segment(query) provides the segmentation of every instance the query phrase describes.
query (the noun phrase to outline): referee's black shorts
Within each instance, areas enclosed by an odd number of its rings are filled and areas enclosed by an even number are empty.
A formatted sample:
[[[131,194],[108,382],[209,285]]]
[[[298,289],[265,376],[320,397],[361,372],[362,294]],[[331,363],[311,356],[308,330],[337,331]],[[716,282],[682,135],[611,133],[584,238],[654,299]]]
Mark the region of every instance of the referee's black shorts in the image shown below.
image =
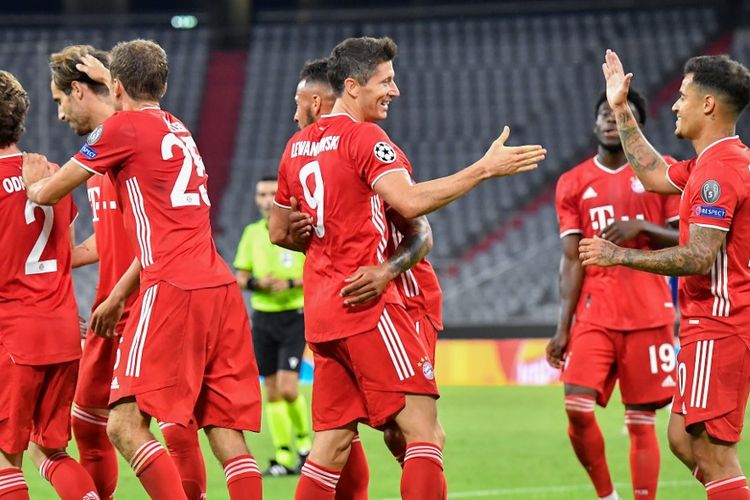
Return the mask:
[[[252,311],[252,332],[254,348],[260,376],[270,376],[280,370],[294,371],[299,373],[306,344],[305,339],[304,316],[302,309],[278,312],[268,312]]]

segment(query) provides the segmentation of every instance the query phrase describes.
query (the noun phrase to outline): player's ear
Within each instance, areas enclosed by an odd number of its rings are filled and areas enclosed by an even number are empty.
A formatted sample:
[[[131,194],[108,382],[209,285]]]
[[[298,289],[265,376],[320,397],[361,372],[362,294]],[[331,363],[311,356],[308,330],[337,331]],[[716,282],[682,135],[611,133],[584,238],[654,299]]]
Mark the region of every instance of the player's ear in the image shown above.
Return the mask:
[[[710,94],[706,94],[703,98],[703,111],[705,115],[710,115],[716,111],[716,97]]]
[[[315,94],[312,97],[312,101],[311,105],[312,109],[312,114],[316,116],[318,115],[321,107],[322,101],[321,97],[319,95]]]
[[[79,100],[83,98],[83,85],[78,81],[72,81],[71,84],[71,94],[73,95]]]
[[[160,99],[164,97],[164,96],[167,92],[168,88],[168,83],[165,83],[163,91],[160,97]]]
[[[349,77],[344,82],[344,91],[352,97],[356,99],[360,93],[361,86],[356,79]]]

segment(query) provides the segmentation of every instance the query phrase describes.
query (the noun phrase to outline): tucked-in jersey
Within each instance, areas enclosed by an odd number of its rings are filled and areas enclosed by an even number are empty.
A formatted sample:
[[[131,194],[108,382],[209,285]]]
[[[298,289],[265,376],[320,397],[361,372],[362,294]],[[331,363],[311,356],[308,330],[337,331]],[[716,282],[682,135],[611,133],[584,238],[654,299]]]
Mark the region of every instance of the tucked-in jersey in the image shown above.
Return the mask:
[[[28,200],[22,178],[22,154],[0,156],[0,217],[3,229],[0,234],[3,262],[0,268],[0,341],[17,364],[40,365],[59,363],[78,359],[81,355],[77,307],[72,284],[70,227],[78,213],[70,195],[54,206],[39,206]]]
[[[234,262],[235,267],[249,272],[254,279],[262,279],[269,275],[285,280],[302,278],[305,255],[299,252],[289,250],[271,243],[269,234],[268,223],[266,219],[262,219],[246,227],[238,245],[237,252]],[[258,290],[252,292],[251,299],[251,306],[255,311],[268,312],[277,312],[302,309],[304,305],[303,292],[301,288],[296,287],[277,292]]]
[[[672,165],[667,172],[667,179],[682,192],[680,211],[680,245],[689,243],[689,225],[694,224],[725,231],[726,237],[709,274],[679,277],[679,299],[681,314],[680,339],[685,343],[701,340],[715,339],[738,334],[750,346],[750,208],[746,204],[750,195],[750,151],[737,136],[722,139],[708,146],[696,158]]]
[[[628,164],[613,170],[601,165],[594,156],[563,174],[558,181],[556,191],[556,206],[561,238],[571,234],[579,234],[586,238],[591,238],[601,233],[603,229],[616,220],[643,220],[662,226],[679,218],[679,197],[646,192],[643,186]],[[665,277],[620,266],[609,267],[587,266],[575,315],[576,321],[584,321],[617,330],[635,330],[655,327],[674,322],[675,312],[668,283]],[[646,250],[655,249],[647,235],[641,234],[621,246]]]
[[[395,280],[397,289],[403,298],[406,305],[407,311],[415,322],[423,321],[426,316],[438,332],[443,329],[442,314],[442,291],[436,274],[430,262],[425,257],[411,269],[403,273]],[[403,238],[403,236],[393,223],[390,223],[390,240],[388,256],[392,255]],[[394,145],[395,152],[402,160],[410,176],[413,176],[413,169],[408,159],[401,149]],[[389,219],[390,207],[386,212],[386,218]]]
[[[92,213],[92,220],[99,259],[99,279],[93,304],[92,311],[107,298],[114,287],[130,266],[135,256],[126,232],[119,198],[110,178],[106,175],[97,175],[90,178],[87,184],[88,197]],[[122,332],[130,313],[130,309],[137,299],[137,294],[133,294],[126,302],[122,316],[116,327],[116,332]]]
[[[186,290],[219,286],[233,282],[234,278],[228,266],[218,254],[211,233],[206,169],[190,132],[176,117],[156,107],[149,107],[135,111],[120,111],[110,117],[90,134],[82,148],[73,158],[80,166],[98,175],[110,175],[122,205],[125,228],[134,252],[140,261],[142,268],[140,285],[142,290],[162,280]]]
[[[325,115],[317,122],[296,133],[288,142],[279,166],[278,188],[274,203],[284,208],[290,208],[292,195],[299,200],[301,210],[313,217],[314,231],[307,251],[303,278],[304,288],[306,338],[310,342],[323,342],[354,335],[377,328],[385,303],[404,304],[392,281],[377,299],[355,307],[345,306],[340,292],[347,284],[343,281],[361,266],[377,265],[385,261],[389,236],[383,201],[371,188],[382,176],[394,171],[407,169],[384,130],[372,123],[358,122],[347,114]]]

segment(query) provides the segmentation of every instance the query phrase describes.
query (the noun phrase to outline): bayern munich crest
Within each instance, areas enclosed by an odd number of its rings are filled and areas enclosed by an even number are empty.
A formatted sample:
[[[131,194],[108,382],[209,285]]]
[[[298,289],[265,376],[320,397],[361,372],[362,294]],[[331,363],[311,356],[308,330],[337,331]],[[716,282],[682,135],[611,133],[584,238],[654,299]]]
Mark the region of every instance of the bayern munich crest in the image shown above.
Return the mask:
[[[434,374],[434,370],[432,365],[427,357],[422,357],[418,365],[422,370],[424,377],[429,380],[434,380],[435,376]]]
[[[391,163],[395,161],[397,157],[396,152],[390,144],[381,141],[377,143],[374,147],[374,153],[377,159],[384,163]]]
[[[92,146],[98,142],[102,135],[103,131],[103,126],[99,125],[87,136],[86,143],[91,146]]]
[[[644,193],[645,189],[638,177],[632,177],[631,180],[631,188],[634,193],[639,194]]]

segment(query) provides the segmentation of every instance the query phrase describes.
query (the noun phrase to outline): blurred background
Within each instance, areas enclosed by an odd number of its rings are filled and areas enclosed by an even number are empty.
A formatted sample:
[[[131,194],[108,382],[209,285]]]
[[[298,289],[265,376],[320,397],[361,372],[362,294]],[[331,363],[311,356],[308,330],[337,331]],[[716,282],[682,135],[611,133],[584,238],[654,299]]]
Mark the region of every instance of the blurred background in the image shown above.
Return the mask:
[[[222,255],[231,262],[243,227],[259,217],[253,198],[256,179],[275,170],[286,141],[296,129],[292,120],[297,74],[306,60],[326,56],[337,42],[352,35],[391,36],[401,47],[395,63],[400,94],[383,126],[411,159],[418,181],[449,174],[479,158],[506,123],[512,128],[511,143],[541,143],[550,151],[547,161],[535,172],[484,184],[465,198],[430,216],[435,246],[429,257],[439,272],[444,292],[445,339],[541,339],[552,335],[558,307],[557,276],[559,241],[553,203],[554,185],[560,174],[595,153],[593,129],[595,98],[604,89],[600,66],[606,48],[617,49],[637,88],[651,101],[647,134],[661,151],[683,160],[693,154],[690,144],[673,138],[674,118],[670,108],[677,95],[683,63],[693,55],[727,53],[746,64],[750,61],[750,1],[545,0],[456,2],[423,0],[360,2],[337,0],[29,0],[4,4],[0,22],[0,66],[18,76],[33,99],[22,147],[63,164],[80,146],[81,140],[56,119],[56,108],[49,94],[48,55],[68,44],[86,43],[108,50],[118,41],[144,36],[162,44],[170,57],[169,89],[162,106],[180,117],[193,132],[209,172],[215,238]],[[86,316],[94,293],[97,269],[92,266],[75,272],[80,309]],[[544,382],[555,375],[541,364],[540,342],[525,345],[532,381]],[[512,381],[520,377],[515,361],[510,367],[493,353],[485,376],[494,381],[504,372]],[[79,241],[92,232],[85,191],[77,192]],[[750,119],[745,114],[739,134],[750,132]]]

